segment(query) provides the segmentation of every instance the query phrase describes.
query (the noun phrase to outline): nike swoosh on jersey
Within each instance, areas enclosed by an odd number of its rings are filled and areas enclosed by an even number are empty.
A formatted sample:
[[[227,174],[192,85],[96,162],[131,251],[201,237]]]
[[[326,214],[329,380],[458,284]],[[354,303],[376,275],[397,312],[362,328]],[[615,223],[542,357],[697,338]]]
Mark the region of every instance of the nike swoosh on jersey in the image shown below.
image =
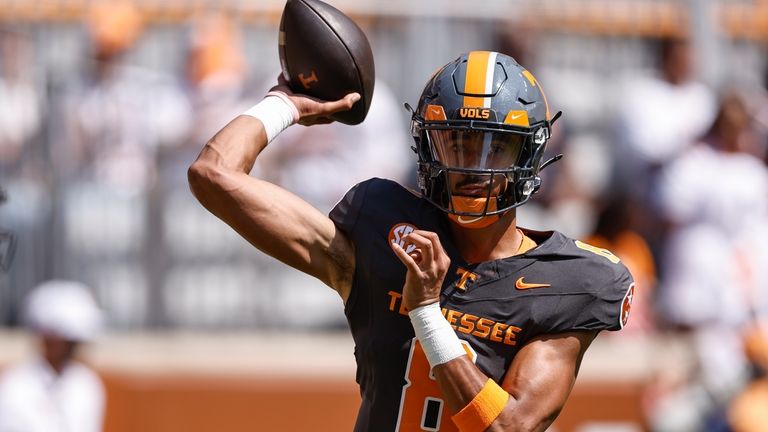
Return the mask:
[[[525,283],[524,281],[524,277],[520,277],[520,278],[516,280],[515,285],[516,288],[520,290],[549,287],[551,286],[550,284],[532,283]]]

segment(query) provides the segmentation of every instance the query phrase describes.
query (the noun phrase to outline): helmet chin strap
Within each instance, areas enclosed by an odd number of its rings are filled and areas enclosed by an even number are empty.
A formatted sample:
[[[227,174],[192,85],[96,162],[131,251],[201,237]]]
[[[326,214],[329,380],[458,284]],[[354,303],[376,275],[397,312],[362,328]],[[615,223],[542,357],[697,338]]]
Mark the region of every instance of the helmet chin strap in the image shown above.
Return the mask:
[[[496,197],[487,198],[485,197],[477,197],[455,196],[451,195],[452,206],[455,211],[462,212],[475,213],[492,212],[497,210]],[[484,228],[500,220],[503,214],[499,214],[483,216],[465,216],[449,213],[448,218],[461,227],[475,229]]]

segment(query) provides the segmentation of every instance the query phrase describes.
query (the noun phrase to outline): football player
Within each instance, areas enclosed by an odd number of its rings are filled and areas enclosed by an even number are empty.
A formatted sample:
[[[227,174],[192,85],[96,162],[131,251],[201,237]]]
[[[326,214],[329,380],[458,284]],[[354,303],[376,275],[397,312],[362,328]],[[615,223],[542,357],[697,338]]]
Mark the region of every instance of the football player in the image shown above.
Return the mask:
[[[515,208],[528,200],[539,187],[543,156],[554,119],[539,81],[512,58],[496,52],[473,51],[447,64],[430,78],[411,117],[418,163],[419,193],[387,180],[371,179],[353,187],[327,217],[276,185],[248,176],[257,157],[275,135],[295,122],[306,125],[331,122],[328,115],[352,107],[359,97],[358,93],[328,103],[292,93],[282,81],[264,100],[228,124],[208,142],[189,171],[190,187],[201,203],[264,252],[326,283],[342,297],[354,342],[362,400],[355,431],[543,431],[553,422],[565,403],[576,378],[583,355],[600,330],[619,330],[626,322],[633,293],[632,280],[624,265],[611,252],[573,240],[555,231],[537,232],[517,227]]]

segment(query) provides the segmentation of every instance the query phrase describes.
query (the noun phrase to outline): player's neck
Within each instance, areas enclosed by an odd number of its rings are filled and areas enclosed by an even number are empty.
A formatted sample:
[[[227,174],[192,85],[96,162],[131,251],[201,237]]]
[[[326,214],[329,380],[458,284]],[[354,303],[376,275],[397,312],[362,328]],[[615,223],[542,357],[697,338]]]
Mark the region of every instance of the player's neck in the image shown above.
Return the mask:
[[[516,254],[522,241],[522,235],[516,228],[516,214],[513,208],[498,221],[485,228],[475,229],[462,227],[455,223],[450,223],[453,240],[465,260],[470,263],[475,263],[505,258]]]

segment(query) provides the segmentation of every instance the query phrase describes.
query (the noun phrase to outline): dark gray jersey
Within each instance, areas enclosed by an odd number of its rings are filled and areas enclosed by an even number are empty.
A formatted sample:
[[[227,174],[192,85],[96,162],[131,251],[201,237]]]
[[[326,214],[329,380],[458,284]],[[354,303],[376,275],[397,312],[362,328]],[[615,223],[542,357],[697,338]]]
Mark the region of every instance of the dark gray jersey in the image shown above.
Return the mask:
[[[619,330],[626,322],[632,297],[632,278],[622,263],[611,253],[569,238],[557,232],[524,231],[538,246],[518,256],[475,264],[466,263],[452,242],[446,215],[416,194],[391,181],[372,179],[355,186],[331,212],[330,217],[355,245],[356,267],[352,289],[345,310],[356,346],[357,380],[361,389],[362,402],[355,427],[355,431],[457,431],[450,419],[452,414],[444,403],[420,346],[416,341],[407,313],[402,304],[402,291],[406,269],[390,249],[389,242],[398,240],[413,228],[436,232],[451,259],[451,265],[444,283],[440,302],[443,313],[480,369],[495,381],[500,383],[517,351],[535,336],[578,330]]]

